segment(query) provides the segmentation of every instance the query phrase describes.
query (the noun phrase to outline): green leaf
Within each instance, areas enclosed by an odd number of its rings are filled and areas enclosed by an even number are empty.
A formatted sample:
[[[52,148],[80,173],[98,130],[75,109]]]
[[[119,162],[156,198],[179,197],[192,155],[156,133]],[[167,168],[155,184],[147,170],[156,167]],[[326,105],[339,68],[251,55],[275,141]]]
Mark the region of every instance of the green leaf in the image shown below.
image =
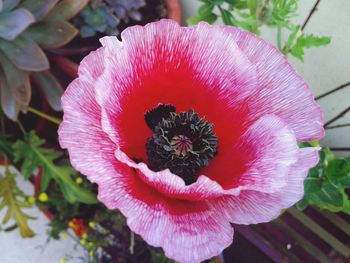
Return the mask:
[[[15,174],[11,173],[7,168],[3,177],[0,176],[0,211],[6,207],[7,210],[1,224],[7,224],[11,218],[14,219],[20,231],[21,237],[33,237],[35,234],[30,228],[28,224],[28,220],[36,218],[28,215],[22,211],[22,208],[29,208],[33,206],[27,201],[27,197],[23,193],[17,186],[15,180]]]
[[[10,42],[0,38],[0,48],[6,55],[11,61],[14,64],[19,68],[23,70],[32,71],[41,71],[49,69],[49,63],[47,58],[45,54],[35,42],[31,39],[21,35],[14,40]]]
[[[258,6],[259,2],[259,0],[246,0],[247,4],[247,6],[249,9],[251,13],[255,13],[256,10]]]
[[[335,182],[346,178],[349,177],[350,173],[350,165],[346,160],[341,158],[338,158],[330,161],[329,162],[326,169],[326,175],[330,181]]]
[[[305,178],[304,183],[304,192],[308,194],[314,193],[320,191],[322,186],[322,182],[320,177],[319,174],[319,168],[317,167],[310,169],[308,176]]]
[[[214,24],[217,19],[218,18],[216,14],[211,14],[211,15],[204,17],[198,16],[194,16],[190,17],[187,21],[188,25],[194,25],[202,21],[205,21],[209,23],[210,24]]]
[[[214,4],[213,4],[209,2],[208,2],[206,3],[205,3],[201,6],[200,7],[198,11],[199,16],[202,17],[210,16],[211,15],[214,8]]]
[[[93,204],[97,202],[96,196],[88,190],[79,187],[71,178],[76,172],[70,165],[63,165],[59,166],[54,163],[55,160],[63,154],[63,153],[41,147],[45,142],[45,141],[36,136],[33,131],[26,134],[24,141],[18,140],[13,146],[15,158],[14,162],[22,162],[22,172],[27,179],[31,175],[37,167],[41,167],[43,170],[43,177],[47,177],[43,180],[46,180],[45,184],[47,185],[51,178],[55,180],[59,185],[67,201],[71,203],[80,202],[88,204]]]
[[[12,146],[13,142],[10,135],[0,135],[0,152],[1,154],[5,154],[10,160],[13,159],[13,155]]]
[[[1,37],[7,40],[13,40],[20,34],[31,24],[36,21],[35,20],[35,19],[31,13],[25,9],[21,8],[19,8],[15,10],[10,12],[4,13],[0,13],[0,37]]]
[[[219,10],[221,11],[221,17],[225,25],[235,25],[235,19],[231,13],[231,12],[228,11],[224,9]]]
[[[57,48],[63,46],[69,42],[77,35],[78,31],[73,25],[65,21],[56,21],[52,22],[43,22],[37,23],[31,26],[25,33],[26,37],[33,39],[37,43],[44,48]]]
[[[38,21],[39,21],[45,17],[56,4],[59,1],[57,0],[25,0],[20,6],[27,9],[28,10],[33,14],[37,22]]]
[[[344,202],[343,195],[341,191],[337,186],[337,185],[327,182],[328,183],[324,183],[320,191],[320,192],[313,196],[313,200],[320,208],[324,208],[328,206],[330,206],[338,208],[342,208],[344,204]]]
[[[47,17],[47,20],[53,21],[54,20],[68,20],[72,18],[76,15],[86,6],[89,1],[90,0],[61,0],[53,9]]]
[[[306,35],[302,34],[297,40],[295,45],[291,47],[290,53],[295,57],[303,61],[304,55],[304,49],[307,48],[323,46],[328,45],[331,41],[329,37],[319,37],[312,35],[314,34]]]
[[[50,105],[54,110],[58,111],[62,110],[61,105],[61,97],[63,93],[63,89],[62,87],[55,77],[48,71],[45,71],[41,72],[37,72],[32,74],[32,76],[35,82],[40,86],[44,93]]]
[[[300,29],[300,26],[293,26],[290,34],[284,48],[284,53],[285,55],[289,52],[292,47],[296,45],[297,41],[297,40],[302,33]]]

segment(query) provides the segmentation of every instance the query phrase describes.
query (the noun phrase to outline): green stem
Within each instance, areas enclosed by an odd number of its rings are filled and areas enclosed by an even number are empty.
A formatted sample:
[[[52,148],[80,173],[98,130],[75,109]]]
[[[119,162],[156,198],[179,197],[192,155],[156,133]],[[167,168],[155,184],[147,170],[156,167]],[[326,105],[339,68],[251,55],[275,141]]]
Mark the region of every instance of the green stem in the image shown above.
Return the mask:
[[[45,113],[31,107],[28,107],[28,111],[38,116],[55,124],[58,125],[61,123],[61,120],[57,118],[51,116]]]
[[[277,45],[278,49],[282,52],[282,28],[279,24],[277,27]]]
[[[22,124],[18,119],[17,122],[16,120],[18,127],[19,125],[19,128],[23,134],[24,136],[26,133],[26,132],[23,125]]]

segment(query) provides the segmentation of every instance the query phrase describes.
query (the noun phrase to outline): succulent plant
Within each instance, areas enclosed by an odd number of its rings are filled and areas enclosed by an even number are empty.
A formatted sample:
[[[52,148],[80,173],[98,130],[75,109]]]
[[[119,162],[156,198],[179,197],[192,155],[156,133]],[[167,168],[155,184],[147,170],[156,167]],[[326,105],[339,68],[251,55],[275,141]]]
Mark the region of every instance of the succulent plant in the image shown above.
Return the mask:
[[[88,0],[0,0],[0,83],[1,105],[3,111],[7,117],[15,121],[20,111],[26,111],[31,99],[31,87],[30,76],[41,87],[51,107],[56,110],[61,110],[60,97],[63,90],[59,83],[49,71],[50,66],[49,61],[43,50],[48,49],[57,48],[66,44],[75,37],[78,31],[72,24],[67,21],[76,15],[87,4]]]
[[[94,36],[97,32],[104,33],[108,35],[118,35],[119,33],[118,28],[117,28],[121,21],[128,23],[130,19],[137,21],[141,21],[142,17],[139,9],[145,6],[146,4],[145,0],[92,0],[84,9],[72,22],[80,29],[80,33],[82,37],[89,37]]]

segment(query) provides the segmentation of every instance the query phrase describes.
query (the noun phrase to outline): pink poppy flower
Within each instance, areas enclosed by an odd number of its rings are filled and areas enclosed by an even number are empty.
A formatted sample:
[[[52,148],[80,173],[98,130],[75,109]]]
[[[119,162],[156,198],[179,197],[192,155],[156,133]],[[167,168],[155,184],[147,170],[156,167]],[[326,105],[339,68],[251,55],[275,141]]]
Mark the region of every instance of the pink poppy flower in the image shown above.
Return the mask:
[[[190,27],[181,27],[169,19],[144,26],[129,27],[122,34],[122,42],[115,37],[105,37],[101,39],[102,47],[88,55],[80,64],[79,77],[70,84],[62,99],[64,118],[59,130],[59,138],[61,146],[68,149],[72,165],[91,181],[98,184],[98,199],[111,209],[118,209],[126,216],[129,227],[152,246],[162,247],[168,257],[184,263],[202,261],[218,254],[233,241],[233,229],[230,223],[243,224],[252,224],[270,221],[277,217],[283,209],[290,207],[303,196],[303,181],[309,169],[318,163],[318,148],[298,148],[297,142],[320,139],[324,135],[322,115],[308,86],[276,48],[254,35],[234,27],[211,26],[205,23]]]

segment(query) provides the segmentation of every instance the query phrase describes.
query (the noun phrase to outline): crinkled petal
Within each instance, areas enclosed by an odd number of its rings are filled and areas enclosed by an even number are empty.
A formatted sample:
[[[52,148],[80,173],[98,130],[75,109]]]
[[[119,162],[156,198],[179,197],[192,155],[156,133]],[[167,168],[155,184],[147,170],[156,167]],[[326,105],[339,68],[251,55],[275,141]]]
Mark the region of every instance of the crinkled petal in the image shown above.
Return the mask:
[[[324,136],[323,121],[322,113],[319,106],[315,101],[311,91],[306,83],[303,79],[289,63],[285,57],[272,45],[253,34],[235,27],[225,26],[224,29],[232,35],[233,40],[248,57],[252,64],[256,64],[259,87],[252,95],[249,101],[251,111],[250,119],[255,120],[266,114],[272,114],[276,115],[285,121],[292,129],[296,135],[297,141],[308,141],[320,139]]]
[[[204,175],[200,175],[194,183],[190,185],[186,185],[183,179],[173,173],[168,169],[157,172],[152,171],[145,163],[136,163],[132,160],[124,153],[119,149],[117,149],[115,155],[118,160],[132,168],[134,168],[141,180],[156,191],[172,199],[187,200],[204,200],[230,194],[231,195],[237,195],[240,191],[240,187],[233,189],[226,190],[221,187],[221,185]]]
[[[69,85],[62,98],[62,107],[64,111],[63,121],[58,130],[60,144],[62,148],[67,148],[69,152],[71,162],[74,167],[89,178],[93,183],[99,180],[104,180],[104,177],[112,177],[114,169],[112,164],[115,159],[114,154],[115,146],[108,135],[101,129],[101,109],[95,100],[94,80],[100,75],[103,70],[103,50],[99,49],[91,54],[83,60],[79,69],[79,73],[80,77],[76,79]]]
[[[286,123],[277,117],[272,115],[265,115],[258,120],[252,125],[248,129],[239,139],[236,144],[224,152],[219,147],[219,153],[217,157],[213,159],[208,167],[202,172],[220,183],[225,189],[229,189],[238,187],[242,189],[259,190],[265,192],[272,192],[279,188],[283,187],[287,182],[287,178],[291,165],[296,162],[298,153],[298,146],[293,132]]]
[[[223,146],[228,132],[233,135],[239,136],[239,129],[235,123],[239,123],[246,112],[244,108],[237,108],[237,102],[242,101],[252,93],[257,85],[255,68],[225,31],[203,23],[195,27],[185,28],[170,20],[163,20],[159,22],[149,24],[144,27],[137,26],[127,28],[122,34],[122,42],[118,41],[116,37],[106,37],[101,40],[106,52],[105,59],[106,70],[96,85],[98,101],[102,108],[103,114],[110,123],[103,126],[114,127],[120,139],[120,147],[128,156],[146,160],[146,154],[144,144],[151,133],[144,120],[144,115],[147,111],[161,103],[175,105],[178,111],[186,111],[192,108],[210,122],[215,123],[215,132],[222,140]]]
[[[167,256],[181,262],[199,262],[214,256],[218,254],[232,242],[233,236],[233,230],[224,214],[219,215],[205,202],[201,201],[179,200],[168,198],[161,193],[151,188],[136,175],[130,167],[119,162],[114,156],[116,145],[102,129],[101,125],[102,119],[100,106],[96,102],[93,78],[98,78],[103,68],[99,63],[92,64],[94,57],[87,57],[80,66],[79,72],[85,73],[70,84],[62,99],[62,103],[64,111],[64,118],[59,130],[59,136],[61,147],[69,149],[71,164],[91,180],[99,185],[99,200],[104,203],[111,209],[119,209],[128,218],[127,222],[131,229],[142,236],[150,245],[163,247]],[[100,49],[97,55],[103,55],[103,49]]]
[[[119,175],[115,178],[111,178],[101,181],[99,185],[99,199],[110,209],[119,209],[127,218],[127,222],[131,230],[138,234],[150,245],[163,248],[166,256],[179,262],[186,263],[200,262],[216,255],[220,254],[222,250],[231,244],[233,239],[233,229],[230,225],[224,213],[219,214],[205,202],[199,201],[194,201],[169,199],[148,186],[135,175],[131,174],[131,171],[128,165],[119,165]]]
[[[266,193],[256,190],[242,190],[238,196],[228,196],[220,198],[216,200],[212,200],[213,206],[219,210],[221,209],[223,213],[226,212],[232,223],[243,224],[252,224],[268,222],[279,216],[283,209],[287,209],[301,199],[304,193],[304,180],[307,175],[310,168],[316,165],[319,159],[318,154],[319,148],[310,147],[301,149],[300,148],[298,161],[292,166],[288,176],[288,181],[286,186],[273,193]]]

